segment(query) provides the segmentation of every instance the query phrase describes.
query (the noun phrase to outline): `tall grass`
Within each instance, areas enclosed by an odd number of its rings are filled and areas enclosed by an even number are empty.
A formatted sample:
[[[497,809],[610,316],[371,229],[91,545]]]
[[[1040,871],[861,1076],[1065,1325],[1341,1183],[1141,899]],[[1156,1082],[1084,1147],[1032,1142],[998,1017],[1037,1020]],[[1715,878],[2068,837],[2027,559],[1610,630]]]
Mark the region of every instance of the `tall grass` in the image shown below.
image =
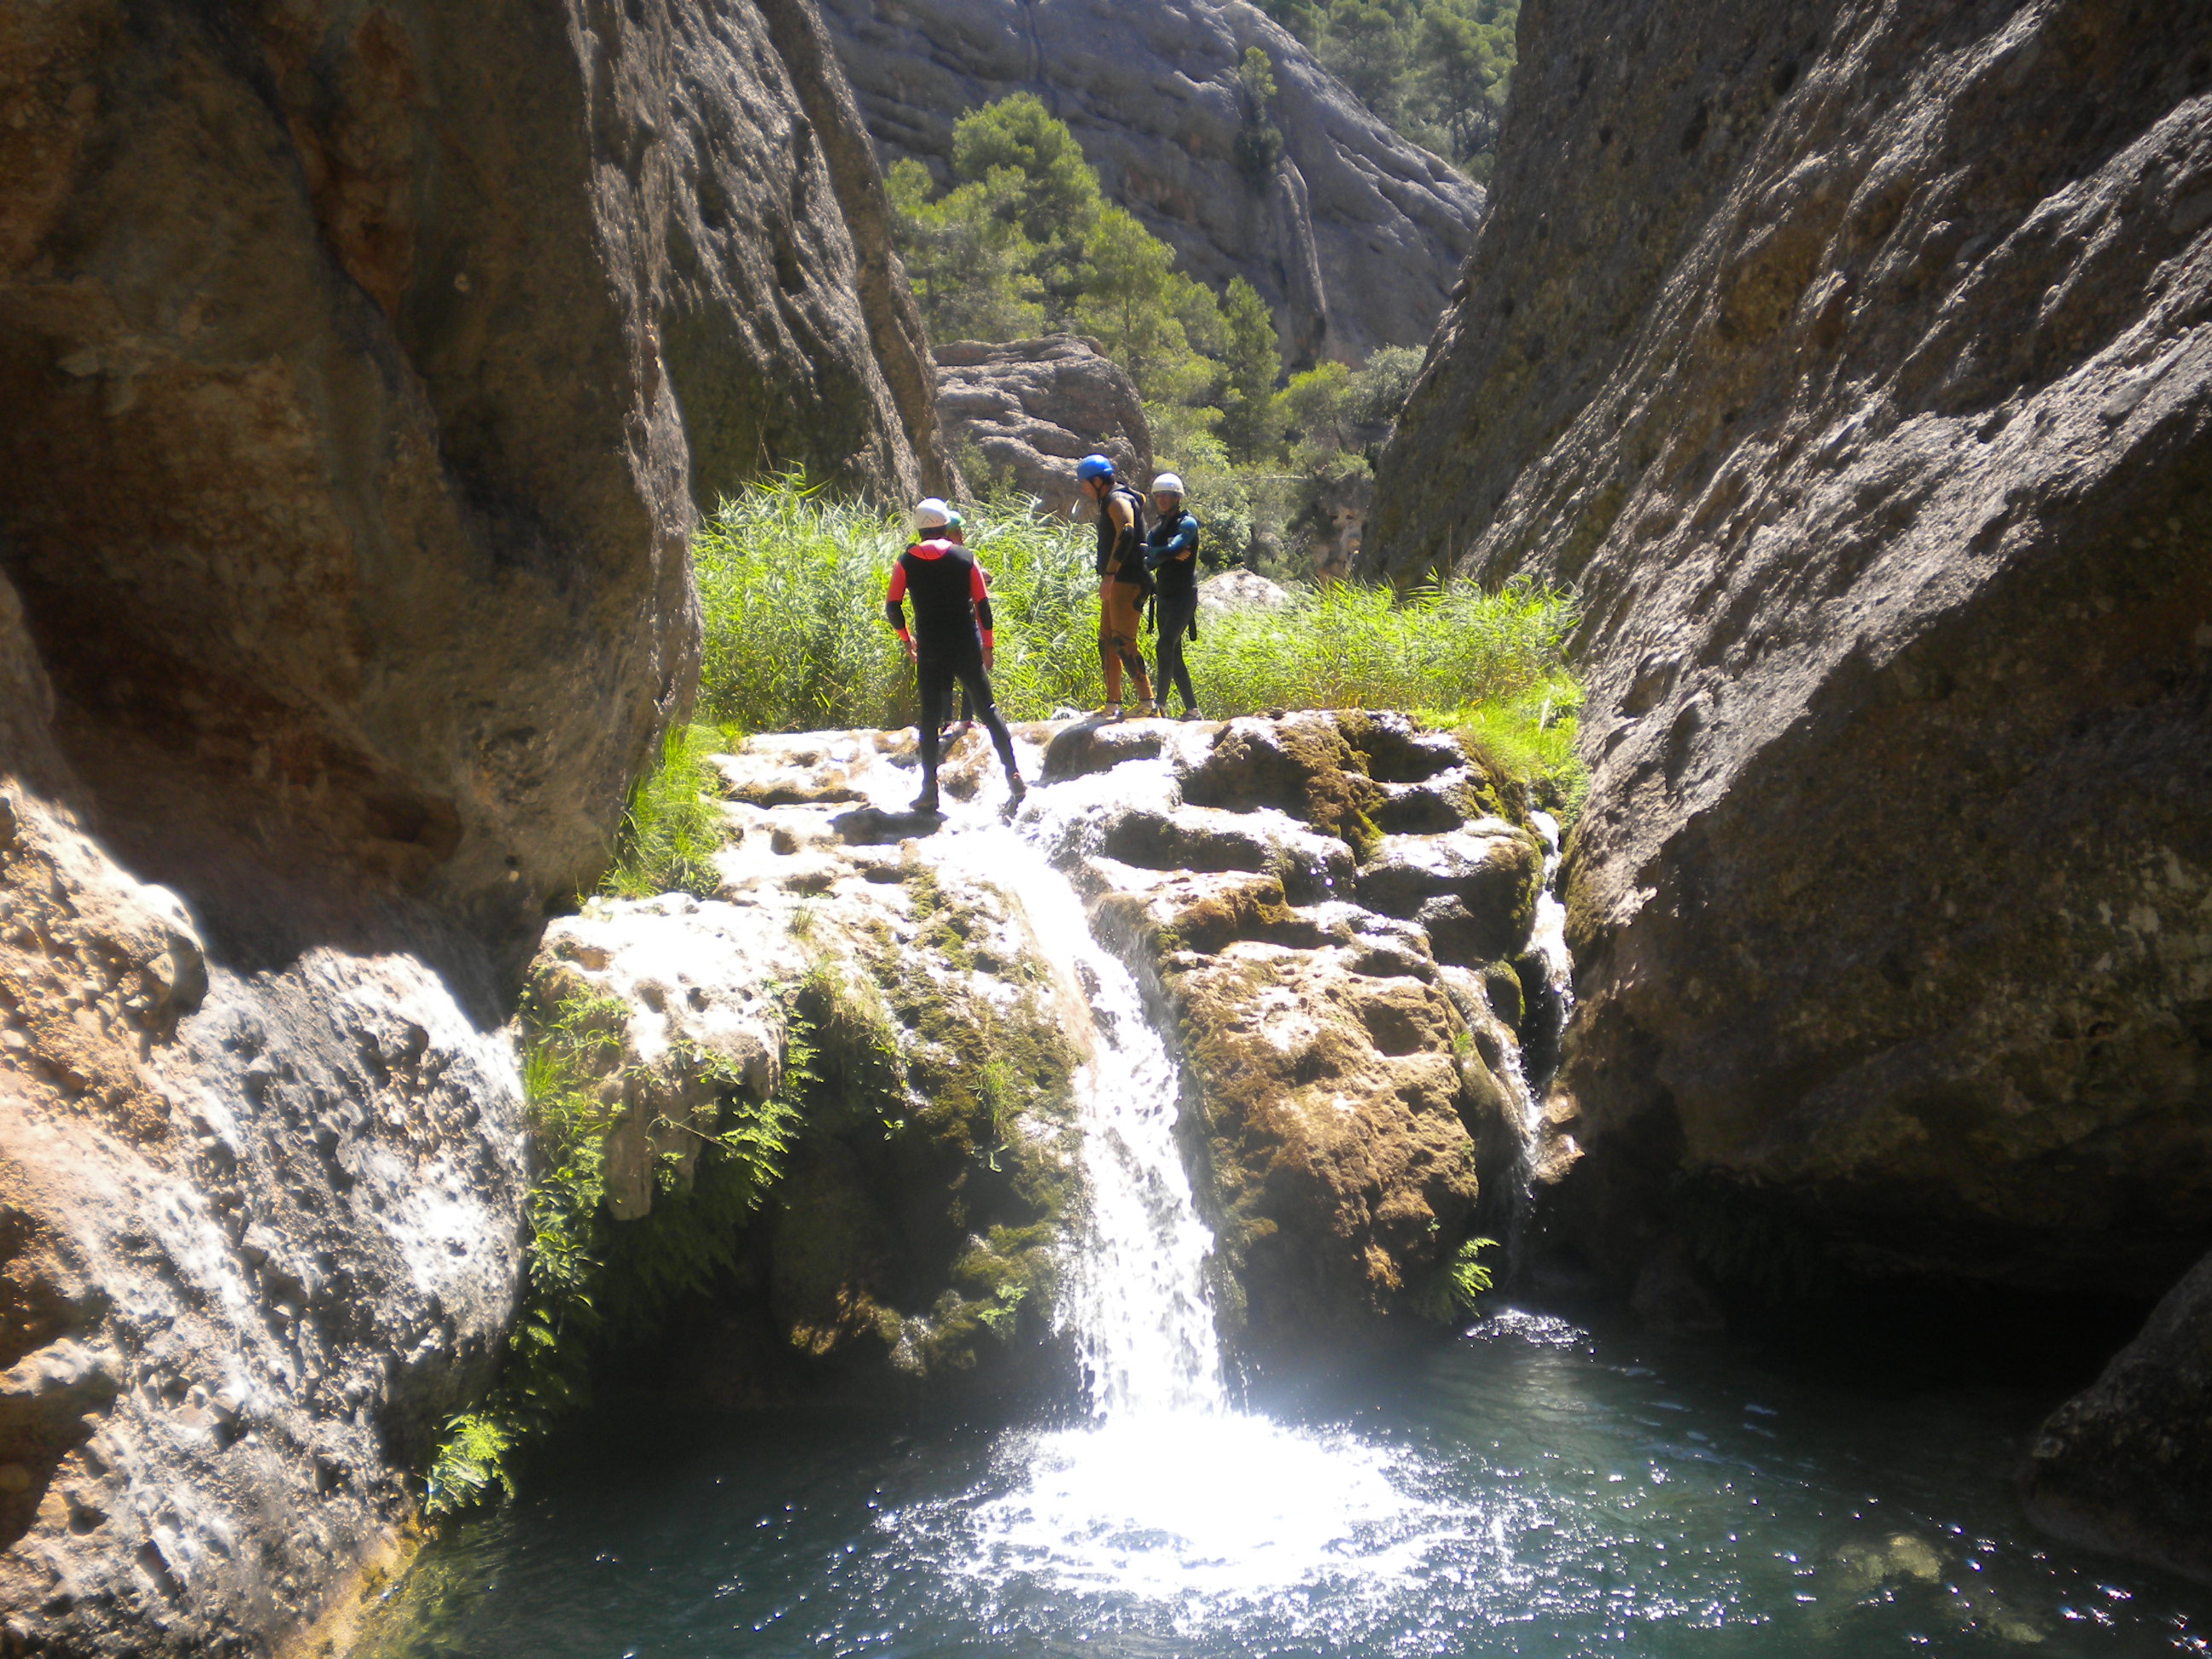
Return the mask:
[[[1187,653],[1204,711],[1220,717],[1280,708],[1400,708],[1466,732],[1512,769],[1571,793],[1573,714],[1580,696],[1562,652],[1575,615],[1567,597],[1519,585],[1490,594],[1470,583],[1448,583],[1397,597],[1379,587],[1297,589],[1285,609],[1202,617],[1200,640]],[[758,731],[904,725],[915,719],[913,674],[884,618],[881,601],[891,563],[910,539],[902,516],[829,497],[790,474],[762,481],[722,505],[694,541],[706,635],[701,702],[705,716]],[[1089,526],[1036,517],[1026,501],[996,501],[969,513],[968,543],[991,574],[998,647],[994,687],[1009,719],[1036,719],[1094,703],[1103,694],[1097,657],[1094,534]]]

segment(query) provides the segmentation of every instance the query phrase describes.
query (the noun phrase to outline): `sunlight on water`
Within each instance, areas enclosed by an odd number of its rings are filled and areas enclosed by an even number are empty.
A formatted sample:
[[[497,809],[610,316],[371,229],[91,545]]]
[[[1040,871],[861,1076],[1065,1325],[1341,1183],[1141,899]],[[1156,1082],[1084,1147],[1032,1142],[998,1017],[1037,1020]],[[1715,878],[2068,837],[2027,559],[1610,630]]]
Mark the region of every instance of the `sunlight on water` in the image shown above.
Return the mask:
[[[1000,1467],[1018,1472],[1019,1485],[1001,1497],[921,1505],[884,1522],[911,1548],[990,1587],[1012,1583],[1170,1604],[1188,1620],[1218,1615],[1294,1589],[1369,1580],[1379,1586],[1406,1577],[1439,1536],[1464,1533],[1468,1521],[1415,1495],[1403,1484],[1404,1458],[1344,1435],[1286,1428],[1255,1416],[1236,1414],[1116,1417],[1097,1425],[1009,1437],[999,1453]]]

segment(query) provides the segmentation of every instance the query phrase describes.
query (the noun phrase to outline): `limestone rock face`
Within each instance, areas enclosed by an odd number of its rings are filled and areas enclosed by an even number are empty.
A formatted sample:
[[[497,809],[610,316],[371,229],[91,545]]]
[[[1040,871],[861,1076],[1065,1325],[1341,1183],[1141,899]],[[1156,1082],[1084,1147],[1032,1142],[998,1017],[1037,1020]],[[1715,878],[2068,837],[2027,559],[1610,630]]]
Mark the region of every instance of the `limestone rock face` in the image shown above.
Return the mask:
[[[1661,6],[1573,0],[1528,13],[1489,220],[1456,302],[1381,463],[1363,567],[1402,581],[1442,568],[1572,585],[1583,597],[1591,795],[1569,852],[1568,902],[1582,994],[1559,1105],[1580,1158],[1548,1206],[1555,1237],[1625,1287],[1660,1237],[1689,1236],[1704,1271],[1785,1237],[1816,1278],[1905,1273],[2154,1299],[2202,1254],[2212,1221],[2212,15],[2104,3]]]
[[[4,60],[19,114],[0,140],[0,372],[14,459],[0,482],[0,554],[59,695],[61,744],[105,808],[107,831],[143,872],[194,893],[229,878],[207,846],[257,845],[257,870],[224,889],[218,926],[238,931],[255,902],[284,927],[319,874],[410,889],[530,934],[536,899],[592,873],[650,736],[687,696],[697,647],[684,540],[693,510],[765,465],[790,460],[904,498],[921,486],[901,405],[881,365],[897,325],[872,325],[841,202],[838,165],[760,9],[652,4],[624,13],[422,3],[250,8],[220,29],[198,8],[70,0],[27,15]]]
[[[935,1395],[969,1401],[1071,1383],[1072,1360],[1055,1329],[1059,1253],[1074,1182],[1070,1088],[1085,1017],[1064,1003],[1018,902],[930,836],[937,821],[870,805],[866,791],[890,777],[894,794],[911,795],[917,760],[913,734],[862,732],[757,737],[717,761],[730,797],[714,896],[593,902],[550,927],[531,979],[538,1006],[580,1012],[610,1038],[596,1069],[615,1122],[605,1140],[606,1207],[619,1228],[648,1217],[660,1192],[688,1188],[730,1091],[764,1101],[802,1043],[793,1143],[712,1315],[679,1330],[660,1387],[722,1405],[779,1403],[839,1388],[870,1401]],[[956,747],[945,792],[973,795],[980,757],[975,738]]]
[[[304,3],[224,8],[56,0],[0,23],[0,1648],[78,1655],[265,1651],[305,1636],[346,1579],[394,1541],[439,1423],[481,1390],[515,1300],[527,1158],[515,1058],[501,1029],[550,896],[597,876],[635,772],[689,696],[699,646],[685,545],[695,504],[779,459],[902,496],[920,487],[934,391],[894,276],[856,270],[874,161],[805,0],[716,8]]]
[[[1279,610],[1291,603],[1290,592],[1255,573],[1240,568],[1232,568],[1204,579],[1198,586],[1200,613],[1224,614],[1241,610]]]
[[[1543,863],[1517,798],[1447,738],[1417,732],[1401,717],[1311,714],[1214,725],[1064,727],[1048,751],[1045,776],[1099,803],[1073,871],[1091,897],[1095,924],[1134,964],[1174,1031],[1186,1072],[1186,1115],[1222,1258],[1229,1334],[1247,1354],[1268,1364],[1323,1364],[1424,1319],[1454,1316],[1444,1275],[1457,1250],[1478,1230],[1504,1231],[1528,1099],[1521,1053],[1535,1031],[1519,985]],[[1373,821],[1406,791],[1425,787],[1448,819],[1428,836],[1382,835]],[[1422,912],[1437,896],[1475,897],[1491,933]]]
[[[1483,192],[1442,160],[1405,142],[1376,120],[1288,33],[1243,0],[1163,0],[1144,5],[1101,6],[1081,0],[824,0],[823,11],[878,144],[887,157],[917,156],[942,172],[959,115],[1018,91],[1035,92],[1071,128],[1109,195],[1181,252],[1185,269],[1217,290],[1243,275],[1273,308],[1288,356],[1300,364],[1328,356],[1357,362],[1377,346],[1425,344],[1483,211]],[[1253,125],[1236,77],[1244,51],[1255,46],[1268,55],[1279,90],[1272,117],[1282,137],[1282,155],[1269,162],[1247,140]]]
[[[198,926],[173,893],[132,879],[64,814],[9,780],[0,861],[0,1600],[11,1639],[75,1654],[263,1650],[270,1634],[307,1627],[347,1576],[379,1563],[412,1506],[403,1477],[426,1457],[440,1423],[487,1380],[514,1296],[526,1161],[514,1056],[503,1036],[479,1029],[430,963],[404,953],[318,945],[278,969],[246,975],[208,957]]]
[[[2059,1410],[2044,1426],[2029,1459],[2025,1494],[2029,1512],[2039,1526],[2088,1547],[2148,1559],[2203,1582],[2212,1583],[2212,1258],[2200,1263],[2161,1301],[2141,1334],[2112,1361],[2096,1384]]]
[[[981,489],[1003,479],[1022,492],[1035,496],[1044,511],[1060,515],[1079,502],[1075,464],[1093,452],[1109,455],[1126,479],[1146,489],[1155,471],[1151,434],[1136,389],[1125,373],[1103,356],[1096,341],[1065,335],[1003,344],[966,342],[939,346],[937,406],[948,442],[969,444],[988,472],[968,482]]]

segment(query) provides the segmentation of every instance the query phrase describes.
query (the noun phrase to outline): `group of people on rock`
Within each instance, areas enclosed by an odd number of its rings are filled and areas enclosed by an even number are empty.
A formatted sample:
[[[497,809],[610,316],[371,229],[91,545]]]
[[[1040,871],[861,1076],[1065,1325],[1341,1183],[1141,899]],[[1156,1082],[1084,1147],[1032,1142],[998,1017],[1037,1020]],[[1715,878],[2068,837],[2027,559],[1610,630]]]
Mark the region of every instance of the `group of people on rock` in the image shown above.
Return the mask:
[[[1132,718],[1164,716],[1139,644],[1142,611],[1147,599],[1153,605],[1160,686],[1180,695],[1186,720],[1200,712],[1182,645],[1196,633],[1198,521],[1184,504],[1183,482],[1171,472],[1152,480],[1149,529],[1143,495],[1120,477],[1110,459],[1093,453],[1077,465],[1078,489],[1097,507],[1097,574],[1100,583],[1099,645],[1106,699],[1093,718],[1110,721],[1123,719],[1125,678],[1134,696]],[[956,688],[963,700],[963,730],[971,720],[982,723],[1005,769],[1014,802],[1025,793],[1006,722],[997,710],[990,681],[995,638],[987,573],[965,545],[962,517],[941,499],[919,501],[912,514],[915,538],[894,563],[885,596],[885,616],[916,668],[923,787],[914,805],[918,812],[936,813],[943,728],[951,717]],[[910,631],[905,609],[910,600],[914,615]]]

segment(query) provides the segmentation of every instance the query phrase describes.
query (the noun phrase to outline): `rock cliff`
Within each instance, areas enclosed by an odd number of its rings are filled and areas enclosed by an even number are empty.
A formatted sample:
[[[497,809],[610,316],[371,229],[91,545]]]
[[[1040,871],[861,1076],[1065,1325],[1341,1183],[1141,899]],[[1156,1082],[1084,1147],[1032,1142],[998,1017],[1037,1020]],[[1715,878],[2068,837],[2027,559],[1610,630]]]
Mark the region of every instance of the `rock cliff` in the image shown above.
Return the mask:
[[[890,158],[912,155],[941,168],[950,155],[952,125],[963,112],[1019,91],[1035,92],[1072,130],[1110,197],[1181,252],[1185,269],[1218,291],[1241,274],[1273,307],[1286,354],[1297,364],[1331,356],[1357,362],[1378,346],[1425,344],[1482,212],[1483,192],[1440,159],[1407,143],[1375,118],[1291,37],[1244,0],[1176,0],[1111,8],[1069,0],[826,0],[823,9],[878,147]],[[1269,58],[1279,91],[1269,116],[1281,137],[1281,156],[1270,160],[1248,140],[1257,122],[1237,82],[1243,52],[1256,46]]]
[[[0,22],[0,1601],[10,1651],[264,1651],[307,1626],[410,1509],[402,1476],[482,1378],[514,1299],[526,1156],[514,1060],[501,1027],[549,899],[596,877],[633,774],[690,693],[698,639],[684,544],[695,502],[780,459],[901,496],[921,487],[933,388],[893,278],[865,274],[873,159],[803,0],[720,8],[254,3],[231,8],[58,0]]]
[[[1440,568],[1571,585],[1582,594],[1592,791],[1570,856],[1569,899],[1583,998],[1554,1113],[1568,1170],[1548,1204],[1555,1238],[1618,1284],[1686,1245],[1697,1275],[1784,1291],[1895,1273],[2149,1302],[2212,1238],[2212,16],[2101,1],[1682,7],[1559,0],[1527,9],[1490,221],[1381,469],[1362,566],[1402,581]]]

